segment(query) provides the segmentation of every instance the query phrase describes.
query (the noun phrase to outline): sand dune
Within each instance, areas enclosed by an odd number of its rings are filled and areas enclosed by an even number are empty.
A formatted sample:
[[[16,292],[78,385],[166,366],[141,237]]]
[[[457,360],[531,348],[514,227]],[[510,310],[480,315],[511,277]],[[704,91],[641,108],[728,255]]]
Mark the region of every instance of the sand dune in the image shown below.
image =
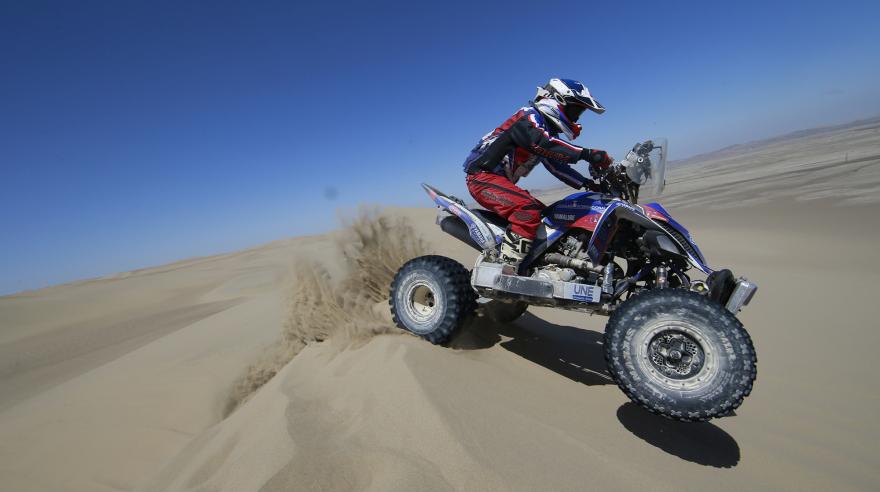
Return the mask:
[[[700,424],[675,423],[650,415],[629,402],[605,374],[601,343],[605,318],[536,307],[513,325],[497,326],[479,317],[448,347],[437,347],[395,331],[363,341],[310,343],[238,409],[225,416],[234,383],[282,337],[292,260],[324,258],[336,242],[325,236],[282,241],[250,250],[0,298],[0,476],[5,490],[571,490],[647,488],[651,490],[875,490],[880,476],[880,387],[872,369],[878,344],[875,294],[880,268],[871,260],[880,236],[879,208],[864,189],[877,173],[880,160],[869,157],[879,138],[856,142],[854,134],[833,136],[864,158],[856,171],[838,172],[847,162],[819,166],[803,157],[774,158],[777,147],[757,149],[749,162],[772,162],[752,184],[730,184],[745,173],[728,171],[746,158],[674,169],[663,204],[692,231],[710,263],[748,276],[761,286],[757,296],[740,317],[754,339],[759,359],[756,387],[735,416]],[[435,227],[432,209],[393,210],[387,213],[408,219],[436,251],[469,264],[474,253]],[[794,147],[830,147],[827,131]]]
[[[665,205],[679,207],[708,206],[714,209],[762,204],[783,198],[805,201],[820,199],[834,199],[835,206],[856,205],[875,205],[880,203],[880,168],[877,164],[880,157],[880,118],[816,134],[795,135],[791,138],[774,139],[753,145],[745,145],[723,152],[712,154],[671,167],[664,200]],[[744,189],[748,190],[746,197],[741,195]]]
[[[872,354],[880,337],[873,329],[870,287],[880,275],[848,260],[831,261],[812,270],[803,268],[837,243],[838,252],[858,257],[870,251],[878,235],[851,240],[842,249],[833,237],[818,236],[792,250],[793,230],[780,227],[758,210],[743,209],[722,228],[712,227],[716,214],[682,213],[683,220],[698,227],[709,258],[748,273],[761,285],[761,295],[742,317],[759,350],[759,378],[754,392],[734,417],[701,424],[679,424],[650,416],[627,401],[605,374],[600,343],[604,319],[540,308],[512,326],[495,326],[479,319],[448,348],[435,347],[406,335],[384,335],[361,347],[342,351],[330,345],[310,346],[252,400],[261,410],[285,400],[285,412],[252,411],[246,406],[210,431],[212,436],[184,451],[146,490],[263,488],[267,490],[435,490],[581,490],[588,487],[626,489],[641,486],[654,490],[770,488],[788,490],[869,490],[878,478],[876,444],[880,429],[872,420],[880,409],[877,383],[870,370]],[[244,438],[268,426],[285,430],[285,444],[274,434],[268,447]],[[851,294],[831,297],[820,282],[848,283]],[[873,209],[846,209],[848,225],[872,216]],[[429,224],[430,212],[409,211],[405,213]],[[466,261],[469,251],[445,251]],[[216,461],[224,463],[209,474],[203,470]],[[760,236],[762,245],[753,244],[748,235]],[[797,206],[785,214],[799,217]]]
[[[0,298],[0,357],[0,473],[6,490],[128,490],[161,468],[162,463],[204,429],[219,420],[232,381],[277,338],[284,304],[279,294],[292,254],[307,255],[322,243],[308,238],[276,242],[255,250],[197,260]]]

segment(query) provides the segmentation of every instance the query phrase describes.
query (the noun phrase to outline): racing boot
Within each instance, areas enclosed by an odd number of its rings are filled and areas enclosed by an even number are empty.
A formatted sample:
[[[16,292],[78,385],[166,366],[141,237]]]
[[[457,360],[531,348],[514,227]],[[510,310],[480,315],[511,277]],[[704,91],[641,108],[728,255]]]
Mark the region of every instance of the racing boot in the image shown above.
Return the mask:
[[[517,275],[518,269],[520,264],[529,252],[532,246],[532,240],[527,239],[507,229],[501,245],[501,259],[505,264],[501,273],[508,275]]]

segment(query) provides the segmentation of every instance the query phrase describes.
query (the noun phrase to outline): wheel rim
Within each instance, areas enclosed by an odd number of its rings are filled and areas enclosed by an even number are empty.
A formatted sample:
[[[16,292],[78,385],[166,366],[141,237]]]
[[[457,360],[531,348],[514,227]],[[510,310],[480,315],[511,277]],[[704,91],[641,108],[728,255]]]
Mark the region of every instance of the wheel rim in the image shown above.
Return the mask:
[[[703,334],[699,326],[681,320],[663,320],[649,326],[639,338],[638,354],[637,361],[642,368],[652,379],[668,388],[687,391],[699,389],[711,384],[718,373],[719,366],[714,346]]]
[[[687,379],[697,374],[702,367],[705,360],[705,354],[699,343],[689,334],[675,330],[667,330],[656,335],[649,341],[648,350],[648,356],[650,361],[659,372],[669,378],[680,380]]]
[[[425,322],[431,319],[438,310],[437,300],[434,291],[431,286],[424,282],[419,282],[411,285],[407,292],[405,306],[408,315],[418,322]]]

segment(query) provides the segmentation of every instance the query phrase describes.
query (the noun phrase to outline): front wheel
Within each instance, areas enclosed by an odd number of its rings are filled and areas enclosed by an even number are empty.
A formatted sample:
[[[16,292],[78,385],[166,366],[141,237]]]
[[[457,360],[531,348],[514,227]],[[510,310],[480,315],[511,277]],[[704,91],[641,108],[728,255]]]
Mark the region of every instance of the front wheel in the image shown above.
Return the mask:
[[[650,411],[672,419],[684,421],[702,421],[730,414],[751,391],[756,375],[756,356],[751,339],[737,318],[717,303],[695,293],[677,289],[658,289],[641,293],[626,301],[611,316],[605,330],[605,356],[610,374],[628,397]]]
[[[468,271],[459,263],[449,258],[433,255],[417,257],[404,264],[395,276],[391,286],[390,305],[393,320],[397,326],[436,344],[445,343],[473,314],[475,309],[476,295],[471,286]]]

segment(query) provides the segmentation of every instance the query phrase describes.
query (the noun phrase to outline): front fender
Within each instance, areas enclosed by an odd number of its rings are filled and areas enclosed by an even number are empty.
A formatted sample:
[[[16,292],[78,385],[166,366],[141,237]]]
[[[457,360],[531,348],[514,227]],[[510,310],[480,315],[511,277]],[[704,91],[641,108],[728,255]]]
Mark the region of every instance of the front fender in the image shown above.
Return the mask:
[[[627,220],[650,230],[657,230],[669,237],[681,250],[693,266],[707,274],[711,273],[712,269],[705,264],[705,260],[695,245],[691,245],[689,237],[676,231],[670,223],[671,219],[666,213],[665,218],[670,220],[663,220],[659,217],[651,218],[642,207],[632,205],[622,200],[614,200],[604,211],[596,224],[594,232],[590,239],[587,252],[593,264],[598,264],[607,249],[617,230],[620,220]]]

